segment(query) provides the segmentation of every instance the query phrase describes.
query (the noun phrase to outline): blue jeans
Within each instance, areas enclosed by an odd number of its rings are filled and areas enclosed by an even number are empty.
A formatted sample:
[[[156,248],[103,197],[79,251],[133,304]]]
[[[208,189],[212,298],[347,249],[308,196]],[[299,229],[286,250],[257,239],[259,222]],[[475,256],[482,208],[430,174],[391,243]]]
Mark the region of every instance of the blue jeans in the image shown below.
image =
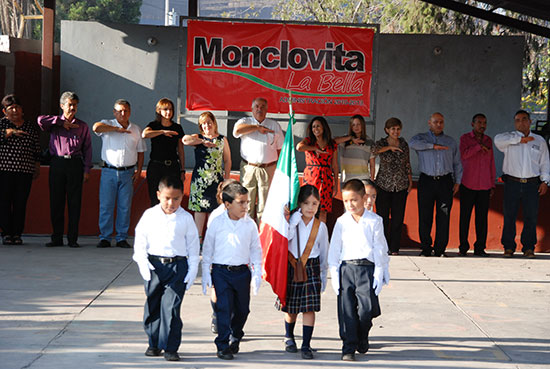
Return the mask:
[[[515,239],[516,235],[516,220],[519,208],[521,203],[524,225],[521,235],[522,251],[534,250],[537,241],[536,226],[538,213],[539,199],[538,189],[540,184],[536,181],[526,183],[522,183],[511,180],[506,180],[504,188],[504,198],[503,209],[504,221],[501,242],[505,249],[516,251],[516,245]]]
[[[116,203],[116,211],[117,217],[115,226],[116,230],[116,241],[118,242],[127,239],[128,231],[130,220],[131,205],[133,193],[133,184],[132,177],[135,171],[131,169],[121,171],[110,168],[102,168],[99,199],[100,200],[99,219],[100,239],[110,241],[112,236],[113,230],[115,201]]]

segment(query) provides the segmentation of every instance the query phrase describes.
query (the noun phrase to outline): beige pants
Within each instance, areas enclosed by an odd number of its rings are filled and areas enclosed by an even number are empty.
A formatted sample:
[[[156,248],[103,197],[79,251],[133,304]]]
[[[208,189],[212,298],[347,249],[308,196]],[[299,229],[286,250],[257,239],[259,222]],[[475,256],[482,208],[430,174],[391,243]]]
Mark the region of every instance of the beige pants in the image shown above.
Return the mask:
[[[269,188],[276,168],[276,164],[270,165],[272,166],[262,168],[244,163],[246,162],[241,161],[240,168],[240,173],[241,183],[249,192],[249,198],[250,202],[248,212],[249,216],[253,219],[256,219],[258,223],[263,213]]]

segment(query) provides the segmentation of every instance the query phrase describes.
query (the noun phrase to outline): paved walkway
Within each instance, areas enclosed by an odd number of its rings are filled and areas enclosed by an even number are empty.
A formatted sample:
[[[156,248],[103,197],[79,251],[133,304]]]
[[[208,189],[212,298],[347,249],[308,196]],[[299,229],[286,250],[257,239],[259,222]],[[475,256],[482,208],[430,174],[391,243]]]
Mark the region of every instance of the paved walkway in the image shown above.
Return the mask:
[[[282,335],[283,330],[282,315],[273,308],[274,296],[265,281],[258,296],[252,296],[251,313],[245,329],[246,335],[236,359],[230,362],[217,360],[210,327],[210,307],[208,297],[202,295],[199,278],[184,299],[182,314],[184,318],[183,342],[179,350],[183,360],[177,363],[143,356],[147,343],[141,324],[144,298],[142,281],[128,249],[96,249],[96,238],[81,238],[81,249],[42,247],[48,238],[27,236],[23,246],[0,246],[0,369],[123,368],[196,368],[319,367],[420,368],[550,368],[550,257],[547,253],[533,260],[520,258],[503,259],[500,254],[489,258],[423,258],[413,249],[391,259],[391,284],[383,289],[381,296],[382,316],[376,319],[371,334],[371,349],[367,355],[357,355],[358,362],[346,363],[339,360],[341,343],[338,337],[335,296],[329,285],[322,299],[322,312],[318,315],[312,344],[318,351],[314,361],[304,361],[298,355],[283,352]]]

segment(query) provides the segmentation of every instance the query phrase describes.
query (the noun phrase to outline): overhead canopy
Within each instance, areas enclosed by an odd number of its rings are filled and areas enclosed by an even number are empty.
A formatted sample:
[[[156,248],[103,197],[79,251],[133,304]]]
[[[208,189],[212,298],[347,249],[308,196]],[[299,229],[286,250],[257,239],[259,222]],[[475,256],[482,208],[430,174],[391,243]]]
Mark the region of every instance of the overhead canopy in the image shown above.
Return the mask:
[[[550,5],[548,0],[479,0],[476,2],[482,4],[478,7],[466,4],[458,0],[420,0],[434,5],[447,8],[458,12],[510,27],[530,33],[545,37],[550,39],[550,28],[533,23],[521,18],[522,15],[550,22]],[[516,13],[518,16],[514,17],[503,15],[498,11],[505,10]]]

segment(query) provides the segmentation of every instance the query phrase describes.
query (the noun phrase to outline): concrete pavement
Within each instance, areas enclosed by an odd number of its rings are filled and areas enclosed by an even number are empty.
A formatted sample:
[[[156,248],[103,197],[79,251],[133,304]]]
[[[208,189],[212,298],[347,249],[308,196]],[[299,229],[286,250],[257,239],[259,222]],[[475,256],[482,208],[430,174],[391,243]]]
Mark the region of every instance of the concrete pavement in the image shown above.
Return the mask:
[[[274,309],[274,296],[269,285],[263,282],[259,295],[251,298],[251,310],[240,352],[232,362],[216,359],[210,324],[210,306],[208,297],[202,295],[199,278],[185,296],[182,309],[184,324],[182,342],[179,352],[183,360],[175,363],[143,356],[148,344],[142,326],[144,295],[142,281],[128,249],[96,249],[97,238],[80,238],[81,249],[45,248],[46,237],[24,236],[24,246],[0,246],[0,369],[123,368],[196,368],[241,367],[246,368],[319,367],[422,368],[550,368],[550,254],[540,254],[533,260],[521,258],[503,259],[500,252],[489,258],[466,257],[434,258],[418,257],[418,250],[405,250],[402,255],[391,257],[391,284],[381,292],[382,316],[376,319],[371,334],[371,348],[367,355],[357,355],[357,363],[340,362],[340,346],[336,314],[336,296],[329,286],[322,298],[322,311],[318,314],[312,344],[317,351],[315,360],[305,361],[296,354],[284,353],[282,339],[284,329],[281,313]],[[295,332],[301,336],[300,320]]]

